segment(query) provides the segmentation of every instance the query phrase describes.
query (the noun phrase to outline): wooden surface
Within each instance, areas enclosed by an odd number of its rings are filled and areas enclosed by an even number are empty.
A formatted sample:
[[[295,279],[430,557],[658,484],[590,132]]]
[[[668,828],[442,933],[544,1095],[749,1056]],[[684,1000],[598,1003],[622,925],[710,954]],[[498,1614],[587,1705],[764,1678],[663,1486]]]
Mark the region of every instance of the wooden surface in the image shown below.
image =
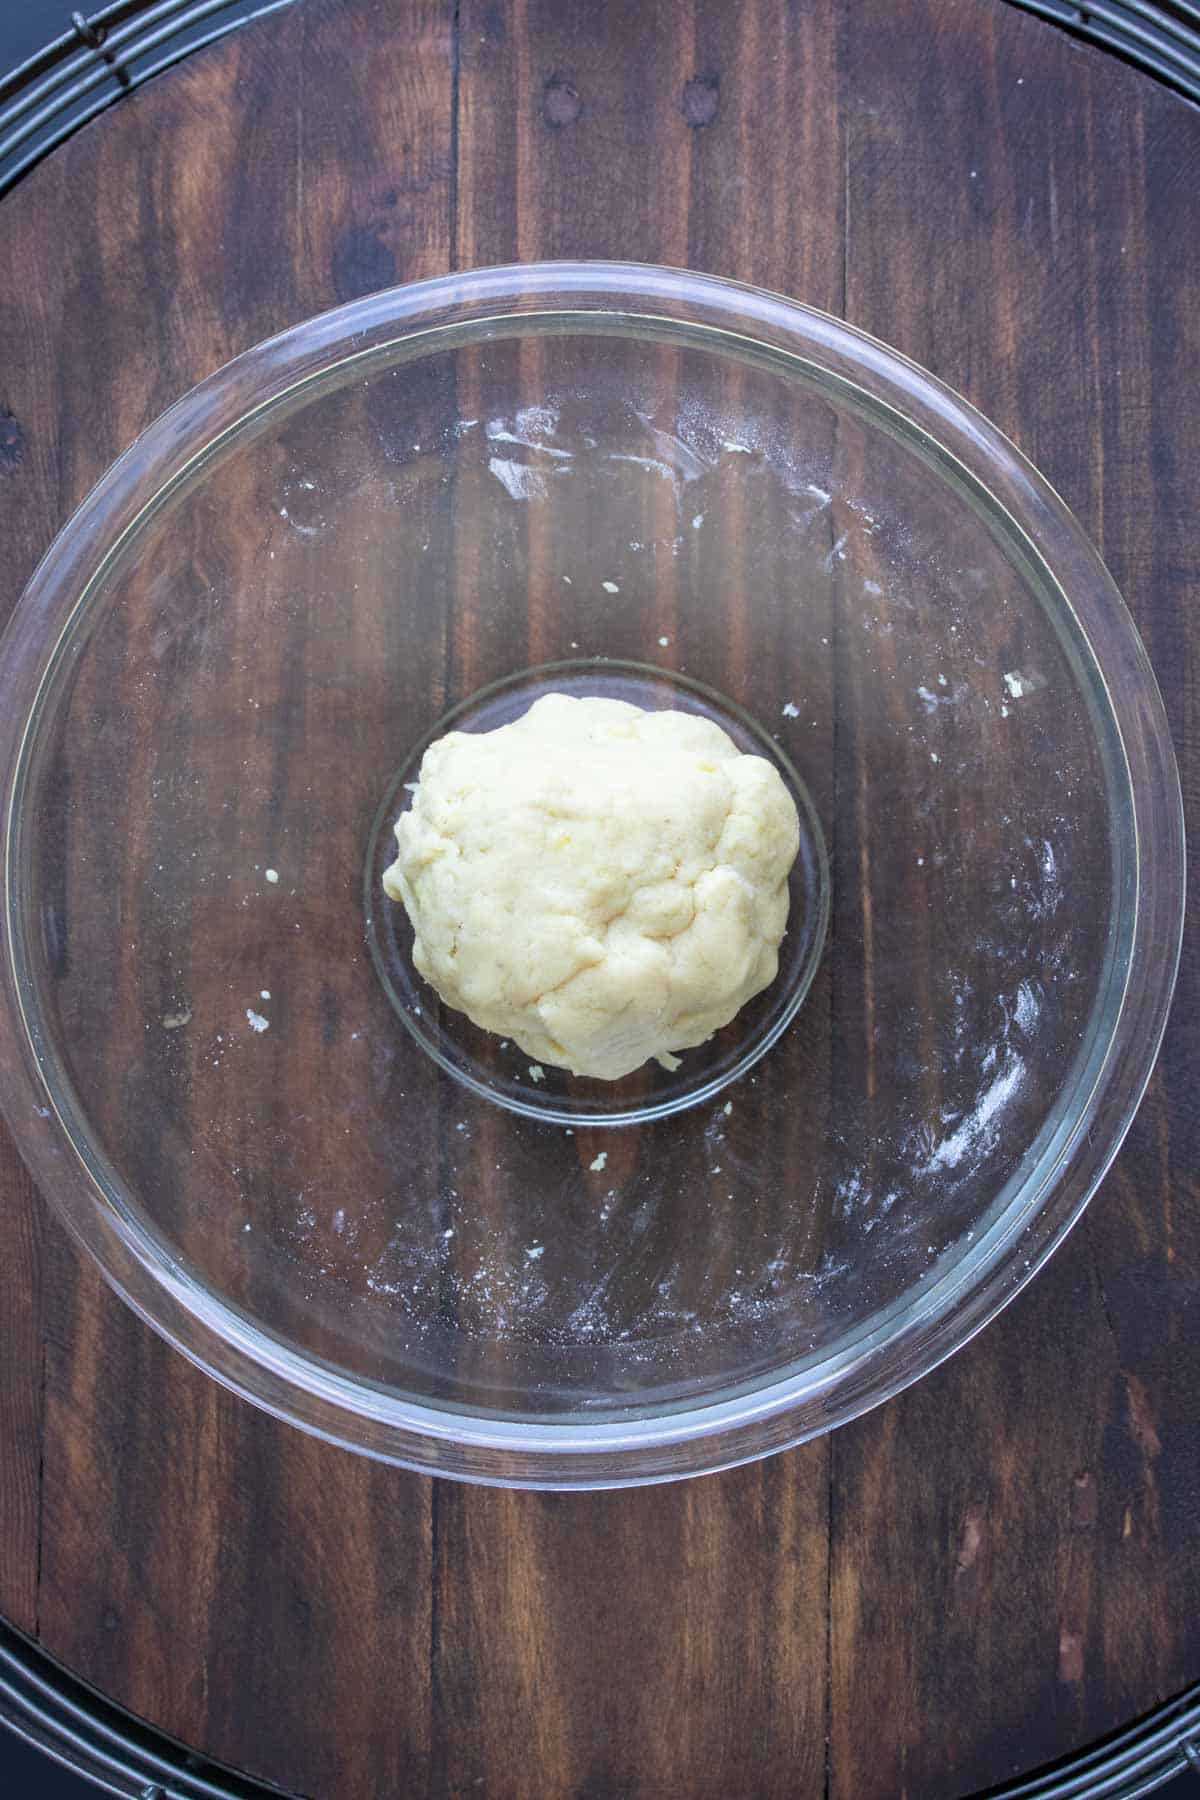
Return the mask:
[[[1081,1226],[1029,1291],[952,1363],[879,1412],[803,1450],[696,1484],[609,1495],[551,1497],[456,1488],[377,1467],[299,1436],[220,1392],[133,1318],[74,1250],[0,1140],[0,1610],[103,1691],[208,1753],[321,1800],[397,1794],[960,1796],[1073,1750],[1200,1678],[1200,1242],[1196,948],[1188,944],[1163,1060],[1123,1153]],[[780,288],[880,335],[964,392],[1032,455],[1095,537],[1139,621],[1165,692],[1193,827],[1200,798],[1195,500],[1200,464],[1193,377],[1200,348],[1200,115],[1147,80],[1008,7],[971,0],[800,6],[479,4],[301,2],[202,54],[70,140],[0,207],[0,529],[6,606],[63,518],[136,431],[182,390],[240,349],[338,299],[454,266],[548,256],[614,256],[688,265]]]

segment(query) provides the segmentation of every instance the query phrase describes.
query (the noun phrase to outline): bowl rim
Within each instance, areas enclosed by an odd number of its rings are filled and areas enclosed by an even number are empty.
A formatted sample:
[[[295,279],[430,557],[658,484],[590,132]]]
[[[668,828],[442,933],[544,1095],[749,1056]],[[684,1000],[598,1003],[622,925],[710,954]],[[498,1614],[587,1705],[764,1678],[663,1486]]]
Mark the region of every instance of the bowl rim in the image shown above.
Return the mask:
[[[1163,702],[1143,643],[1110,574],[1058,494],[1006,437],[963,398],[905,356],[831,315],[767,290],[703,274],[645,264],[575,261],[509,265],[441,276],[375,293],[296,324],[238,355],[176,401],[114,463],[62,527],[29,581],[0,640],[0,689],[17,700],[0,715],[4,953],[0,975],[0,1103],[22,1156],[55,1209],[130,1307],[188,1358],[241,1397],[331,1442],[416,1470],[502,1485],[560,1488],[628,1486],[714,1471],[808,1439],[892,1397],[965,1344],[1025,1286],[1074,1225],[1114,1159],[1148,1083],[1165,1029],[1183,940],[1185,859],[1182,793]],[[1123,992],[1091,1090],[1037,1181],[1018,1170],[993,1204],[999,1215],[967,1262],[929,1280],[897,1330],[861,1332],[849,1349],[806,1370],[672,1413],[588,1421],[508,1421],[417,1402],[333,1369],[282,1341],[200,1283],[113,1194],[105,1193],[82,1158],[45,1075],[46,1045],[25,1004],[19,860],[22,778],[45,694],[77,607],[145,514],[249,419],[298,397],[330,367],[385,358],[396,343],[459,325],[474,332],[564,309],[582,315],[710,326],[793,355],[892,408],[977,482],[1036,555],[1091,648],[1123,755],[1133,819],[1132,934]],[[1118,702],[1107,673],[1120,668],[1124,693]]]

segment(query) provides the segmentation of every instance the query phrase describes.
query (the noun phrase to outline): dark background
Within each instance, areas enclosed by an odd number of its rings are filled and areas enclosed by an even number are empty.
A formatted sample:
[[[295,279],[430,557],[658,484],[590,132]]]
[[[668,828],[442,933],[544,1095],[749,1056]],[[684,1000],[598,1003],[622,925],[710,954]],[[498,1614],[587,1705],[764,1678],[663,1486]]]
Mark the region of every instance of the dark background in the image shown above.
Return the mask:
[[[37,1796],[39,1800],[84,1800],[98,1791],[93,1785],[58,1767],[0,1727],[0,1796]],[[0,0],[0,71],[8,71],[69,27],[71,8],[44,0]],[[1193,1793],[1200,1800],[1200,1778],[1186,1774],[1170,1785],[1169,1792],[1180,1800]]]
[[[71,6],[47,0],[0,0],[0,71],[6,73],[70,28]],[[95,9],[83,6],[85,15]]]
[[[56,1766],[38,1752],[30,1748],[10,1733],[0,1728],[0,1795],[43,1800],[93,1800],[99,1790],[92,1784]]]

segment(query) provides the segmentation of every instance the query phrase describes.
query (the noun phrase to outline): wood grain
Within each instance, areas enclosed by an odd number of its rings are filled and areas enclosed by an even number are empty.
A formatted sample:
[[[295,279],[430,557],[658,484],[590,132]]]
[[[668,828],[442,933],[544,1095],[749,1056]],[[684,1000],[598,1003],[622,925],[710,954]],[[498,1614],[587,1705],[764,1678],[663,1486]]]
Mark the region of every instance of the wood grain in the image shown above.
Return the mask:
[[[41,1451],[42,1546],[30,1524],[22,1534],[37,1432],[22,1438],[4,1552],[22,1549],[25,1592],[14,1584],[11,1608],[62,1659],[184,1739],[210,1739],[213,1754],[307,1792],[368,1793],[421,1785],[429,1753],[430,1485],[324,1449],[231,1400],[137,1324],[55,1228],[32,1304],[44,1304],[47,1400]],[[450,9],[418,4],[361,14],[349,30],[336,7],[297,7],[263,40],[250,33],[132,103],[127,151],[98,131],[81,133],[70,165],[47,163],[23,197],[15,249],[35,286],[42,280],[45,213],[76,194],[84,219],[32,332],[23,302],[9,301],[4,322],[9,406],[24,427],[25,448],[6,514],[6,542],[31,546],[14,588],[60,520],[123,445],[176,394],[261,336],[381,281],[428,275],[449,261],[452,40]],[[296,1673],[307,1665],[345,1721],[336,1734]],[[21,1282],[23,1240],[13,1228],[4,1281]],[[297,86],[276,84],[279,57],[299,70]],[[39,1403],[40,1378],[23,1384],[23,1410]],[[78,349],[73,375],[62,369],[62,343]],[[6,1208],[23,1204],[20,1185],[5,1185]],[[400,1725],[391,1700],[398,1684],[407,1697]],[[236,299],[222,271],[241,270]],[[230,1627],[239,1647],[232,1659],[223,1648]],[[345,130],[351,154],[330,149]]]
[[[42,1204],[5,1131],[0,1137],[0,1226],[5,1246],[4,1306],[0,1313],[0,1368],[5,1372],[0,1388],[0,1609],[16,1625],[32,1635],[37,1633],[43,1412],[43,1246],[46,1227]]]
[[[1084,1222],[1033,1287],[951,1364],[887,1407],[815,1446],[686,1487],[556,1498],[458,1488],[379,1468],[299,1436],[220,1392],[128,1315],[37,1202],[7,1147],[0,1157],[0,1608],[90,1681],[201,1749],[320,1800],[387,1795],[963,1795],[1084,1744],[1200,1677],[1200,1431],[1197,952],[1189,944],[1163,1059],[1125,1150]],[[241,348],[339,299],[450,267],[536,257],[618,256],[692,266],[776,287],[848,317],[931,368],[989,414],[1040,464],[1099,542],[1146,636],[1176,733],[1190,821],[1200,818],[1195,515],[1200,433],[1190,395],[1200,344],[1200,120],[1150,81],[993,0],[797,7],[765,0],[566,8],[549,1],[301,0],[145,89],[57,151],[0,208],[0,242],[16,278],[0,288],[1,605],[10,606],[48,539],[108,463],[169,400]],[[504,647],[453,636],[445,642],[450,676],[485,673]],[[682,587],[656,596],[673,641],[687,628]],[[530,655],[552,648],[553,617],[532,611]],[[548,550],[521,546],[535,574]]]
[[[436,1688],[438,1728],[433,1792],[581,1794],[821,1793],[824,1779],[825,1490],[820,1452],[761,1463],[712,1480],[615,1495],[549,1496],[438,1489]],[[777,1575],[764,1585],[750,1576],[757,1547],[769,1543]]]
[[[824,1782],[827,1448],[819,1444],[780,1462],[686,1488],[556,1499],[442,1487],[436,1492],[438,1618],[433,1657],[442,1753],[436,1791],[527,1792],[531,1754],[544,1793],[728,1795],[749,1779],[758,1793],[820,1793]],[[794,32],[771,8],[701,9],[692,20],[676,11],[625,6],[595,17],[546,4],[499,10],[467,3],[461,13],[458,253],[461,264],[603,255],[706,266],[692,234],[716,236],[712,193],[727,193],[732,238],[708,266],[786,288],[804,284],[828,308],[840,306],[837,118],[814,119],[799,102],[804,83],[831,79],[835,41],[818,20]],[[739,109],[729,133],[711,135],[716,88],[702,78],[705,122],[688,122],[686,93],[697,75],[720,65],[726,91],[752,93],[770,42],[769,106]],[[693,670],[703,647],[667,569],[667,585],[653,595],[661,629]],[[757,161],[763,214],[777,228],[751,251],[740,202],[750,162]],[[475,1149],[482,1169],[495,1166],[495,1136],[512,1139],[510,1124],[478,1120]],[[825,173],[798,195],[787,175],[794,159],[807,156]],[[492,671],[478,632],[470,640],[469,689]],[[769,1541],[781,1577],[764,1588],[750,1574]],[[624,614],[607,617],[605,649],[621,655]],[[654,171],[657,204],[647,210],[636,199],[646,168]]]
[[[1197,1479],[1195,1359],[1179,1323],[1196,1303],[1195,1181],[1174,1140],[1193,1127],[1194,1109],[1159,1097],[1172,1067],[1194,1066],[1197,1049],[1187,956],[1167,1054],[1126,1150],[1075,1239],[970,1354],[834,1441],[833,1791],[848,1794],[956,1794],[1015,1775],[1194,1680],[1198,1649],[1182,1596],[1195,1585]],[[1147,205],[1176,179],[1148,154],[1175,115],[1166,97],[1140,83],[1134,108],[1122,70],[1004,11],[969,7],[914,12],[912,32],[855,33],[849,45],[847,315],[895,343],[969,396],[1037,460],[1099,542],[1154,651],[1154,621],[1183,620],[1196,573],[1179,538],[1187,509],[1177,474],[1200,467],[1192,419],[1153,417],[1175,366],[1181,382],[1196,339],[1156,323],[1200,277],[1200,264],[1171,240],[1169,271],[1156,266],[1147,239]],[[1186,768],[1196,651],[1176,624],[1171,657],[1154,656]],[[1148,479],[1154,444],[1169,444],[1173,492]],[[1194,167],[1200,147],[1181,120],[1173,154]],[[940,1418],[952,1433],[953,1455],[929,1462]],[[1173,1529],[1163,1535],[1156,1511],[1164,1472]],[[862,1732],[863,1706],[889,1719],[882,1737]],[[1068,83],[1078,125],[1065,131],[1057,106]],[[1167,1266],[1175,1216],[1185,1221],[1183,1251]],[[1146,1606],[1148,1563],[1162,1557],[1154,1606]],[[1113,1309],[1139,1273],[1142,1306]],[[1159,1396],[1171,1425],[1159,1439]]]

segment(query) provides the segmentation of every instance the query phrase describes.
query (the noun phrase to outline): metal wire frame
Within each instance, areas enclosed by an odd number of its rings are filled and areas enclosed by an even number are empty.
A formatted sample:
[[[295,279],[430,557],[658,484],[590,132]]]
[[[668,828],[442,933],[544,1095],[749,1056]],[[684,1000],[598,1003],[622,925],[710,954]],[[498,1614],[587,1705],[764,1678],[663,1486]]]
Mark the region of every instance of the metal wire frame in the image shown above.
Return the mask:
[[[1076,1755],[1045,1773],[995,1791],[987,1800],[1140,1800],[1191,1769],[1200,1776],[1200,1686],[1196,1686],[1101,1744]]]
[[[0,1619],[0,1725],[117,1800],[278,1800],[279,1791],[209,1762],[114,1705],[66,1671],[34,1643]]]
[[[33,165],[85,123],[135,88],[196,50],[250,21],[292,4],[292,0],[160,0],[148,6],[144,0],[118,0],[89,16],[73,13],[71,29],[0,81],[0,196],[7,192]]]

